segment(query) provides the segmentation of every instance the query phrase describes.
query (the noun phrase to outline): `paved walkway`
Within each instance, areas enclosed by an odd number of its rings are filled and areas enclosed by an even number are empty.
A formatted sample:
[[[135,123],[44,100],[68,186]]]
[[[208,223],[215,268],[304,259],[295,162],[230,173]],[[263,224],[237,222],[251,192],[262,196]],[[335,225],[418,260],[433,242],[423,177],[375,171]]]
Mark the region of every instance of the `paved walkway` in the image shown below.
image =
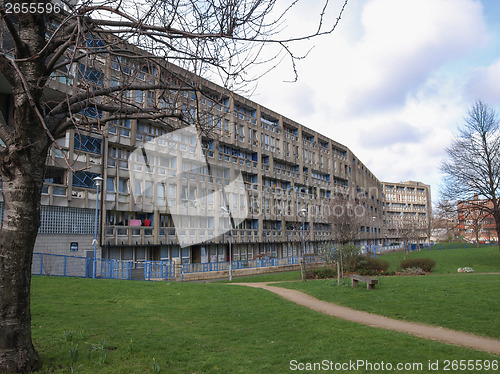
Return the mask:
[[[500,341],[492,338],[488,338],[435,326],[403,321],[365,312],[355,310],[350,308],[319,300],[300,291],[273,286],[268,283],[232,283],[232,285],[239,285],[265,289],[281,296],[286,299],[314,310],[329,315],[369,326],[406,333],[412,335],[423,338],[437,341],[500,355]]]

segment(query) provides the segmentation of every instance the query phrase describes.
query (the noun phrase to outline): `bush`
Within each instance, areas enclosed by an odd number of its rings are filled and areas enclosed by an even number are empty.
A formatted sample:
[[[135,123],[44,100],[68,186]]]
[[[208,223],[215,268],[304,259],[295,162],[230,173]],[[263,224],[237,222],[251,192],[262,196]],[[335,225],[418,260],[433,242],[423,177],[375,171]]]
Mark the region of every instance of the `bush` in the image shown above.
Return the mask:
[[[344,261],[344,269],[349,272],[353,272],[358,273],[361,275],[378,275],[387,274],[387,270],[389,267],[389,262],[382,260],[363,255],[353,255]]]
[[[333,278],[337,276],[337,272],[336,269],[329,267],[324,267],[322,268],[307,270],[305,274],[305,278],[308,279],[324,279]]]
[[[355,271],[356,271],[362,275],[377,275],[386,273],[389,266],[389,262],[382,260],[366,256],[360,256],[356,265]]]
[[[431,272],[436,263],[433,259],[427,258],[413,258],[411,259],[406,259],[402,261],[400,266],[402,269],[415,268],[420,268],[424,271],[427,272]]]
[[[362,259],[363,255],[360,255],[360,251],[359,247],[356,247],[352,245],[345,245],[343,248],[342,252],[343,256],[343,266],[345,271],[354,271],[357,267],[358,262]]]

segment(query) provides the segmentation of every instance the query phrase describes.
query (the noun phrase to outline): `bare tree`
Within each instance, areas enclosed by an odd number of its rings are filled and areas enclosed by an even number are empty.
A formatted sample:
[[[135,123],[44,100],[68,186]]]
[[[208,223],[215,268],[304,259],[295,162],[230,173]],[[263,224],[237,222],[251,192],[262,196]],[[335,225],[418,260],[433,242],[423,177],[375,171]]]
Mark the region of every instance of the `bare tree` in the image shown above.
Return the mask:
[[[450,240],[457,237],[459,234],[458,226],[459,226],[458,220],[458,216],[457,205],[448,200],[440,200],[437,204],[435,214],[432,221],[432,228],[434,235],[438,236],[443,234],[446,236],[446,240]]]
[[[460,201],[472,200],[476,194],[486,202],[477,206],[478,211],[494,217],[497,234],[500,235],[500,203],[499,198],[500,170],[500,126],[497,114],[491,107],[479,99],[468,111],[464,126],[460,130],[451,146],[446,149],[448,158],[440,167],[445,176],[445,186],[442,193],[445,198],[454,201]]]
[[[424,238],[428,238],[428,229],[427,220],[421,217],[412,215],[403,215],[403,216],[399,223],[398,232],[399,236],[402,240],[405,251],[405,256],[409,253],[411,244],[413,243],[417,243]]]
[[[118,0],[43,2],[13,0],[0,5],[2,44],[0,52],[0,69],[3,88],[0,122],[0,173],[4,206],[4,215],[0,235],[0,371],[20,372],[40,369],[40,359],[31,342],[30,289],[32,252],[40,223],[40,205],[47,153],[70,128],[99,132],[110,121],[129,119],[156,121],[168,129],[191,124],[208,133],[211,125],[201,126],[199,111],[184,110],[178,99],[182,93],[189,92],[199,95],[210,95],[209,83],[199,76],[217,78],[230,89],[234,83],[248,81],[247,69],[256,65],[273,67],[287,57],[294,73],[297,56],[291,51],[291,43],[334,32],[347,1],[339,6],[338,17],[330,21],[326,19],[328,0],[318,14],[318,23],[311,33],[306,31],[301,35],[280,38],[288,14],[299,2],[293,1],[280,12],[275,0],[207,0],[203,1],[145,0],[139,3]],[[265,45],[277,46],[280,50],[270,59],[261,58]],[[102,67],[110,65],[118,78],[113,82],[104,72]],[[149,104],[139,105],[129,98],[132,93]],[[149,81],[140,79],[145,71],[154,78]]]
[[[329,219],[331,223],[332,227],[334,241],[339,245],[339,257],[342,280],[344,281],[344,266],[343,259],[344,255],[343,250],[345,245],[349,244],[353,244],[359,233],[364,220],[366,220],[365,209],[358,197],[353,198],[346,194],[338,193],[331,201]]]

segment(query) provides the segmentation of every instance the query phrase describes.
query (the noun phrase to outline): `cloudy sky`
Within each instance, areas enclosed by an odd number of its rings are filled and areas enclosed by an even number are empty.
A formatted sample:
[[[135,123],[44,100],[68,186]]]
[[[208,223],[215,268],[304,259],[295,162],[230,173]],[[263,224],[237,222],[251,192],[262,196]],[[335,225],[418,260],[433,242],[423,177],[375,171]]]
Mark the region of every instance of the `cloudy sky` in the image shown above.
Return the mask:
[[[500,0],[350,0],[337,30],[331,35],[313,41],[314,48],[305,60],[298,64],[299,80],[295,83],[286,83],[293,75],[284,63],[259,82],[252,99],[349,147],[381,181],[417,180],[431,185],[434,203],[438,200],[441,178],[439,166],[444,156],[444,149],[451,141],[458,126],[462,124],[468,107],[479,97],[500,111]],[[314,23],[318,11],[311,6],[300,10],[300,18],[289,18],[289,29],[300,30]],[[338,4],[341,0],[330,0]]]

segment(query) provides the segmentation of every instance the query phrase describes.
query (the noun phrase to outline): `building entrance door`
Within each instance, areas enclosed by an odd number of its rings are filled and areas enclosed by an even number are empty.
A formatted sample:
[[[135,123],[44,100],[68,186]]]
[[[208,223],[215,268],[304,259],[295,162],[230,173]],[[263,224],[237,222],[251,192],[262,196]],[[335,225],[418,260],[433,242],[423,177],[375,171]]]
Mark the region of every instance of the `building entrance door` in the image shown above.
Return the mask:
[[[197,245],[191,247],[192,255],[192,262],[195,263],[201,263],[201,246]]]

